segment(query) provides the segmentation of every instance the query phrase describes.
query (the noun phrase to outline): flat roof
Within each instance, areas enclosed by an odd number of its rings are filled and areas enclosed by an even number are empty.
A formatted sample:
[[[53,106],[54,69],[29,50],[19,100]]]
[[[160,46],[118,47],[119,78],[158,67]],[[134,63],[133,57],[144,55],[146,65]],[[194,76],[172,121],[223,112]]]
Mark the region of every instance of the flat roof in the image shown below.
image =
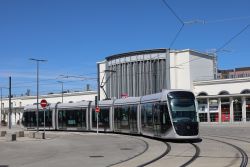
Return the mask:
[[[136,51],[124,53],[112,55],[105,58],[108,62],[109,61],[115,59],[126,57],[137,55],[147,54],[158,53],[166,53],[168,49],[152,49],[150,50],[146,50]]]
[[[170,53],[174,53],[189,52],[193,55],[202,57],[203,56],[205,58],[211,58],[209,59],[213,58],[213,56],[206,53],[201,53],[201,52],[189,49],[177,50],[172,50],[168,49],[164,48],[161,48],[157,49],[152,49],[137,51],[130,52],[118,54],[112,55],[105,58],[108,62],[109,61],[116,59],[132,56],[138,55],[149,54],[163,53],[167,53],[168,50],[169,50]]]

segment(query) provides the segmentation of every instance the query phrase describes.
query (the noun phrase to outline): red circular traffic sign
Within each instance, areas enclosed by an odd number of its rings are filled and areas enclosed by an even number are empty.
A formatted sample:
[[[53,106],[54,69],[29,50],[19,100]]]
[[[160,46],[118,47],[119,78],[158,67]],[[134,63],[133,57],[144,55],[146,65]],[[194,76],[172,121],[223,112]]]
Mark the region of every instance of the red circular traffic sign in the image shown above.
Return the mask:
[[[100,112],[100,108],[98,107],[96,107],[95,110],[95,112],[99,113]]]
[[[40,104],[42,108],[46,108],[47,106],[47,101],[44,99],[42,99],[40,103]]]

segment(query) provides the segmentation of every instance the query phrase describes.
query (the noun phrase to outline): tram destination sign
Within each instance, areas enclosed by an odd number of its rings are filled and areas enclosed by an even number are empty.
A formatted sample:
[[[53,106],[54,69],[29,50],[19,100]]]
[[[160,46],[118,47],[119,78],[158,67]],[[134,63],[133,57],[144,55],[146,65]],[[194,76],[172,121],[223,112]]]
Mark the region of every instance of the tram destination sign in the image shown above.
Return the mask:
[[[47,106],[47,101],[44,99],[42,99],[40,103],[40,104],[42,108],[46,108]]]

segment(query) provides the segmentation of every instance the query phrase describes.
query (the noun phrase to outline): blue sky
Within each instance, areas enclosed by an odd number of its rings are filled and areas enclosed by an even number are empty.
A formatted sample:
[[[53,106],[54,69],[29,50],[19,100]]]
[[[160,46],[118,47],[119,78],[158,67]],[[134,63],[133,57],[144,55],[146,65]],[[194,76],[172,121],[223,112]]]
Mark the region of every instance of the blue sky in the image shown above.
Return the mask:
[[[31,89],[31,93],[36,94],[36,64],[28,59],[30,58],[45,59],[49,61],[40,65],[40,90],[42,93],[51,92],[59,92],[62,86],[55,81],[62,79],[57,77],[60,75],[72,75],[76,76],[81,75],[88,77],[96,77],[96,62],[101,60],[110,55],[131,51],[156,48],[169,48],[171,43],[181,26],[180,22],[164,4],[162,0],[50,0],[0,0],[0,86],[8,87],[8,76],[12,76],[13,94],[19,95],[26,92],[27,89]],[[186,1],[182,0],[165,0],[180,18],[184,22],[188,22],[194,20],[204,20],[205,24],[200,23],[192,24],[185,24],[177,39],[171,47],[171,49],[192,49],[204,52],[214,50],[219,48],[250,23],[250,0],[192,0]],[[218,52],[219,68],[223,69],[250,66],[249,60],[250,27],[234,39],[220,52]],[[65,89],[76,90],[82,90],[86,84],[91,84],[91,88],[96,88],[95,81],[91,80],[82,81],[75,78],[63,79],[63,80]],[[3,94],[7,95],[7,90],[4,90]]]

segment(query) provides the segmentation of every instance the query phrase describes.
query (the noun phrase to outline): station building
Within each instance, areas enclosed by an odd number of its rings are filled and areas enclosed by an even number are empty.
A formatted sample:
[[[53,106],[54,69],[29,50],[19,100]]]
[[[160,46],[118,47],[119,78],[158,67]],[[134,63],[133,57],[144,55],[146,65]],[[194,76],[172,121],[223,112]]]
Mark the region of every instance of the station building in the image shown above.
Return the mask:
[[[100,99],[111,98],[120,98],[124,96],[142,96],[159,92],[163,89],[184,89],[193,90],[193,81],[205,79],[214,79],[216,74],[216,57],[212,55],[206,54],[191,50],[178,50],[178,51],[166,49],[156,49],[152,50],[148,50],[138,51],[114,55],[106,57],[106,59],[97,63],[100,89],[100,93],[99,95]]]

